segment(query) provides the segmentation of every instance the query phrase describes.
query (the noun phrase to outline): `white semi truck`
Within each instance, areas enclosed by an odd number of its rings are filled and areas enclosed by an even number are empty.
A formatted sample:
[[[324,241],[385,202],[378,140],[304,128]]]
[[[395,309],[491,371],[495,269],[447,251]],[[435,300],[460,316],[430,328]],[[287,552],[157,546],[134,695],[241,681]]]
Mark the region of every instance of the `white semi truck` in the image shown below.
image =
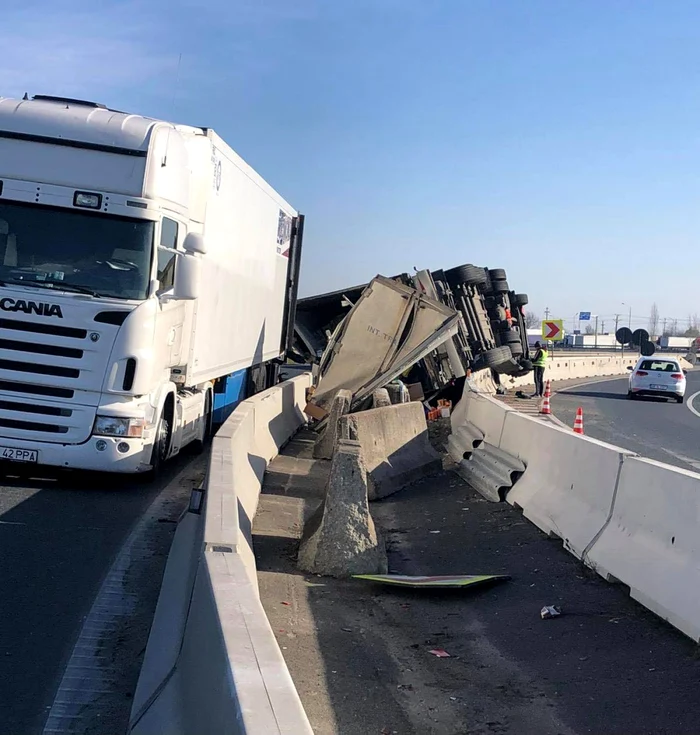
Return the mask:
[[[291,341],[304,219],[211,130],[174,124],[111,110],[98,103],[44,96],[21,100],[0,98],[0,460],[100,471],[155,474],[164,462],[192,442],[204,443],[217,419],[221,421],[239,400],[275,382],[278,365]]]

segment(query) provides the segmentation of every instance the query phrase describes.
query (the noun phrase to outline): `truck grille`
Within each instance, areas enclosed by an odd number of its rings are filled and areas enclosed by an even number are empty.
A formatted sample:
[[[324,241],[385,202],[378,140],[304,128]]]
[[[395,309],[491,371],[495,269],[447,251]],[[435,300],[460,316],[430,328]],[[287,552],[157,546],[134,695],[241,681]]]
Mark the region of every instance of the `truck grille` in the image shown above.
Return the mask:
[[[19,439],[67,443],[80,443],[90,436],[96,408],[72,403],[78,391],[77,380],[91,372],[85,364],[91,350],[87,330],[58,325],[3,318],[0,322],[0,436]]]

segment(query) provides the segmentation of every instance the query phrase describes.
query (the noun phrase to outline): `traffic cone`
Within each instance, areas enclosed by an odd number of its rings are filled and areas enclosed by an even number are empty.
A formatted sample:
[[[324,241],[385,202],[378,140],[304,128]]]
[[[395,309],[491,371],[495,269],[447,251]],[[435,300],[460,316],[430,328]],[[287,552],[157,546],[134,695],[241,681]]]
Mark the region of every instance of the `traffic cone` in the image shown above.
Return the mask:
[[[551,412],[550,399],[550,393],[548,388],[545,392],[544,399],[540,411],[541,414],[547,415],[551,415],[552,411]]]
[[[545,390],[544,397],[549,398],[551,398],[551,381],[547,380],[545,387]]]
[[[584,435],[583,415],[583,411],[582,407],[578,407],[575,420],[573,429],[574,433]]]

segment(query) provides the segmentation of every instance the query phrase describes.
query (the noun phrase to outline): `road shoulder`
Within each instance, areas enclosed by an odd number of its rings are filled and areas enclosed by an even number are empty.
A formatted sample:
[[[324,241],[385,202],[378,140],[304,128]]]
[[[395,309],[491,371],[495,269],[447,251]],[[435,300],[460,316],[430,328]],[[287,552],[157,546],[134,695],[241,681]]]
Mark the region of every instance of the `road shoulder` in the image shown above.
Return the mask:
[[[303,519],[320,501],[322,490],[316,473],[315,488],[304,488],[301,473],[285,483],[276,475],[273,490],[264,492],[254,527],[261,595],[265,608],[316,734],[363,735],[374,733],[457,735],[468,733],[696,733],[700,704],[690,692],[700,670],[694,644],[630,599],[624,589],[605,582],[562,549],[561,543],[547,538],[510,505],[488,503],[446,467],[444,471],[372,506],[373,517],[388,541],[391,571],[407,574],[510,574],[513,580],[488,588],[448,593],[388,589],[356,581],[327,579],[299,573],[293,564]],[[561,604],[565,614],[557,620],[540,620],[542,605]],[[450,658],[435,658],[432,649],[445,649]]]

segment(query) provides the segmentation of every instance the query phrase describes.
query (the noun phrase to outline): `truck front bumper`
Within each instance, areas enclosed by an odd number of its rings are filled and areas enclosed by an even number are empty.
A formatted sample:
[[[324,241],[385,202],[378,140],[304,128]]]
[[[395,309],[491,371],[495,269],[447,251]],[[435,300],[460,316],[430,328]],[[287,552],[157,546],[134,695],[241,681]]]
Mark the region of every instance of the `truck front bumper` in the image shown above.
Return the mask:
[[[0,436],[0,450],[6,447],[33,450],[38,453],[36,462],[8,462],[12,465],[29,467],[38,465],[71,469],[117,473],[141,473],[151,469],[150,461],[152,450],[152,440],[119,437],[91,436],[85,443],[74,445],[64,445],[56,443],[28,442],[15,439],[8,439]]]

